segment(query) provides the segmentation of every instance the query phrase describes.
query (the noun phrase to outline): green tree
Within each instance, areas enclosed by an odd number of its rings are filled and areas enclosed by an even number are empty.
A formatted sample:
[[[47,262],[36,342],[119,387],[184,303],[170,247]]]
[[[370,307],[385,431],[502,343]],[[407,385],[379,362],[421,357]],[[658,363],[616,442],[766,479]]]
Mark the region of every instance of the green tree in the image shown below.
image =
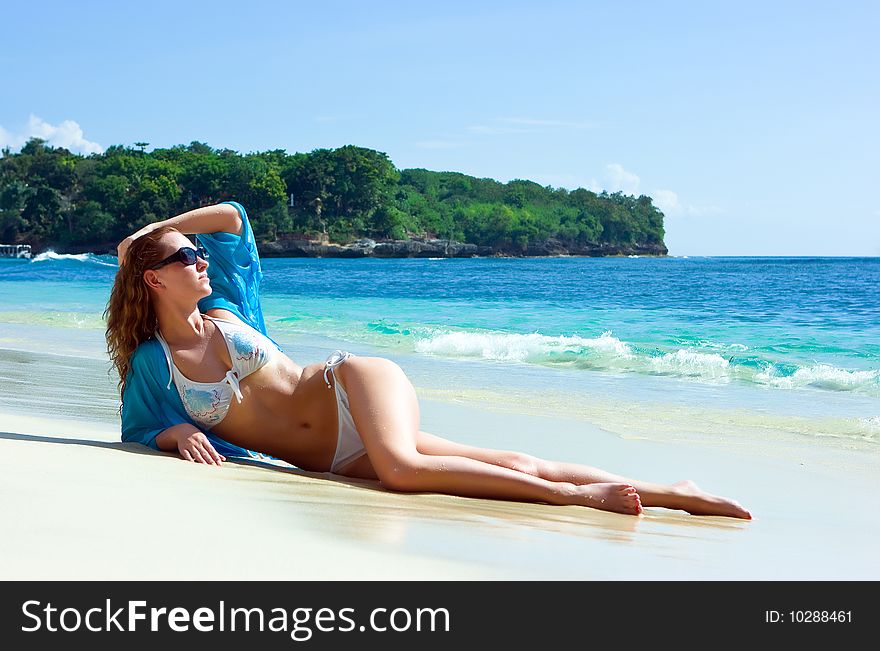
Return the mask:
[[[415,235],[465,241],[516,253],[554,237],[572,246],[601,243],[620,245],[662,245],[664,234],[663,215],[648,196],[596,193],[580,188],[570,191],[518,178],[506,183],[449,171],[437,172],[419,168],[397,170],[385,153],[352,145],[292,154],[280,149],[242,155],[230,149],[214,149],[202,141],[145,152],[148,142],[136,142],[133,148],[114,144],[101,154],[78,156],[63,148],[48,147],[44,140],[32,139],[16,154],[5,148],[0,157],[0,237],[11,241],[28,239],[33,243],[100,243],[119,238],[149,223],[202,205],[235,198],[247,207],[256,234],[262,239],[276,239],[280,233],[292,230],[328,234],[333,241],[346,242],[356,237],[399,238]]]
[[[33,193],[33,189],[29,188],[23,181],[14,178],[5,182],[0,179],[0,241],[14,243],[18,241],[19,237],[26,229],[26,223],[22,215],[29,196]]]

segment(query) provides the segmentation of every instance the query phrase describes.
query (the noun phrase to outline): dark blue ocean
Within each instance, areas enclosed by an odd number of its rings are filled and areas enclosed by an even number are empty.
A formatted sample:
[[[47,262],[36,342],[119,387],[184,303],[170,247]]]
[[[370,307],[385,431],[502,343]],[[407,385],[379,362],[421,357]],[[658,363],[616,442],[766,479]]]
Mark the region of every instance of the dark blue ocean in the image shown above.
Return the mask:
[[[270,334],[299,365],[320,361],[334,348],[393,358],[407,371],[421,396],[442,400],[479,402],[492,408],[586,419],[619,435],[657,438],[786,437],[806,442],[831,437],[846,445],[880,443],[880,258],[631,258],[329,259],[263,259],[262,302]],[[117,267],[114,256],[48,254],[30,261],[0,259],[0,365],[3,376],[15,375],[1,354],[60,354],[98,367],[105,360],[102,314]],[[6,408],[31,408],[39,396],[16,394],[14,378],[7,380]],[[93,389],[98,409],[115,408],[111,381]],[[37,361],[33,372],[49,372]]]

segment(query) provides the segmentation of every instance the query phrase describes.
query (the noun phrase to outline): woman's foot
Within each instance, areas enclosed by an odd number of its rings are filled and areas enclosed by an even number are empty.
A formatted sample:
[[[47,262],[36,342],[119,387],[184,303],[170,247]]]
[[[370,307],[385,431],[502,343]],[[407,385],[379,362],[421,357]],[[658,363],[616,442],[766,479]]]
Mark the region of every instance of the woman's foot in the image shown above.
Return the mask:
[[[620,483],[591,483],[593,484],[575,485],[572,504],[576,504],[630,515],[639,515],[642,511],[640,497],[633,486]]]
[[[717,515],[747,519],[751,519],[751,513],[736,501],[707,493],[699,488],[695,483],[689,480],[684,480],[671,485],[673,499],[669,500],[666,508],[681,509],[693,515]]]

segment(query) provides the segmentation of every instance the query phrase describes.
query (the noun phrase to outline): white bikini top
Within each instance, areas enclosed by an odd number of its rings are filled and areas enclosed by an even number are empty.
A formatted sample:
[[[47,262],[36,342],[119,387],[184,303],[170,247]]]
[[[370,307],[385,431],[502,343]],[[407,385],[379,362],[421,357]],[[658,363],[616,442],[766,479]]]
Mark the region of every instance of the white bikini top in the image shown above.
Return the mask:
[[[156,335],[164,350],[169,368],[169,389],[173,379],[184,407],[192,419],[209,429],[221,422],[227,414],[233,393],[240,404],[243,399],[239,384],[241,380],[263,367],[280,351],[270,339],[250,326],[227,320],[204,315],[203,317],[212,320],[224,337],[233,366],[220,382],[196,382],[185,377],[174,364],[169,346],[157,329]]]

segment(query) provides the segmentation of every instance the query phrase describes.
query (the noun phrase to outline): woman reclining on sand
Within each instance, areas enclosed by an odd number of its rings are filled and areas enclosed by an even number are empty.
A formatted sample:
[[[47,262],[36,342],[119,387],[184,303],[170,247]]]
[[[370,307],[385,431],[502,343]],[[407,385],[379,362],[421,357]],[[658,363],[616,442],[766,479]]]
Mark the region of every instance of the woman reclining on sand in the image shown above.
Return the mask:
[[[649,506],[681,509],[693,514],[752,518],[738,502],[706,493],[689,480],[666,485],[633,480],[584,465],[544,460],[518,452],[487,449],[459,444],[419,430],[419,406],[415,390],[401,368],[390,360],[335,351],[325,362],[299,367],[267,334],[259,301],[259,287],[262,273],[254,237],[245,209],[236,202],[222,202],[146,226],[118,244],[119,268],[105,313],[108,352],[120,377],[122,440],[139,442],[158,450],[177,451],[187,461],[220,465],[226,456],[258,456],[252,450],[284,460],[304,470],[377,480],[387,489],[410,492],[436,492],[462,496],[584,506],[638,516]],[[204,251],[197,251],[185,234],[195,234]]]

